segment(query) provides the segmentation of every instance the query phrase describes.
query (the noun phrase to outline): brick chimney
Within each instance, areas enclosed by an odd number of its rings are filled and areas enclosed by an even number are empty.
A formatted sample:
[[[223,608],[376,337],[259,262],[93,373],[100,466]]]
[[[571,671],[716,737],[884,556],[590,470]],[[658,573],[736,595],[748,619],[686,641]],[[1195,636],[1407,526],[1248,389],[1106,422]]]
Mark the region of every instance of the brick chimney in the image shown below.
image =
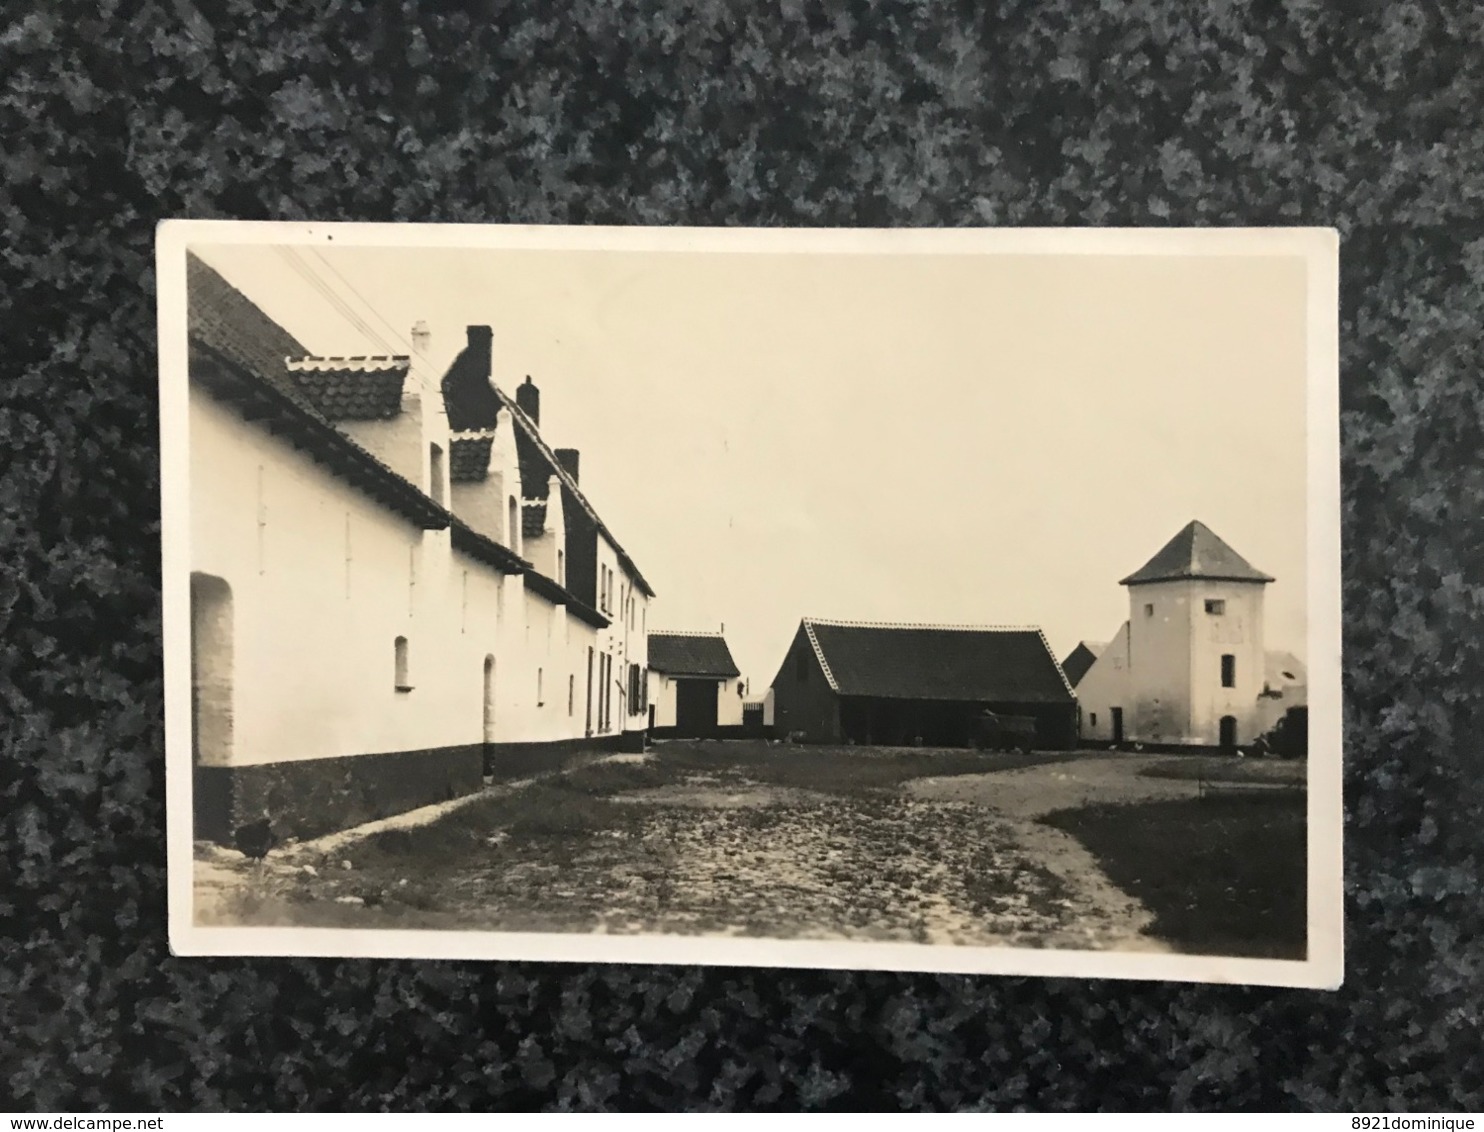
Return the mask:
[[[579,483],[579,473],[580,455],[579,450],[568,448],[558,448],[553,451],[560,465],[568,474],[574,483]]]
[[[492,354],[492,330],[489,326],[472,325],[467,327],[467,348],[476,367],[483,371],[484,377],[488,377]]]
[[[539,426],[540,400],[539,390],[528,374],[524,383],[518,387],[516,394],[517,403],[534,424]]]

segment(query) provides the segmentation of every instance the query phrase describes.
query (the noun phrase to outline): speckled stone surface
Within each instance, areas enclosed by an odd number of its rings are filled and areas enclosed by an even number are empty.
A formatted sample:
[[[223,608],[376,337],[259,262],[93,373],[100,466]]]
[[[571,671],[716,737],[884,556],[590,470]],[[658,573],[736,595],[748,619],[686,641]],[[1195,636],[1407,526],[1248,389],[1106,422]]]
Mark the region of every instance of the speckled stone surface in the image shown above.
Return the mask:
[[[1410,1111],[1482,1106],[1484,602],[1480,510],[1484,497],[1484,228],[1484,8],[1468,3],[1305,4],[949,3],[785,0],[752,17],[712,0],[665,5],[468,3],[436,17],[388,4],[20,2],[0,18],[0,759],[0,1108],[1076,1108],[1257,1107]],[[1342,229],[1349,973],[1340,993],[986,978],[400,962],[173,960],[166,949],[152,229],[165,216],[742,225],[1324,224]]]

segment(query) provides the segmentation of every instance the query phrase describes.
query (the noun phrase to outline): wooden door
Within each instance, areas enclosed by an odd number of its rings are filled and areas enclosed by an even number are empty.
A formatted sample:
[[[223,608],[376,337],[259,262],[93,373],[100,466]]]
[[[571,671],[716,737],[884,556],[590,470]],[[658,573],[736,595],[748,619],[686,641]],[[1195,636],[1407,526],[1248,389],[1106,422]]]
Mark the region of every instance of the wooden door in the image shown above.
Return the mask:
[[[698,680],[676,680],[676,733],[685,737],[699,737],[713,735],[716,731],[718,715],[718,683],[714,681]]]

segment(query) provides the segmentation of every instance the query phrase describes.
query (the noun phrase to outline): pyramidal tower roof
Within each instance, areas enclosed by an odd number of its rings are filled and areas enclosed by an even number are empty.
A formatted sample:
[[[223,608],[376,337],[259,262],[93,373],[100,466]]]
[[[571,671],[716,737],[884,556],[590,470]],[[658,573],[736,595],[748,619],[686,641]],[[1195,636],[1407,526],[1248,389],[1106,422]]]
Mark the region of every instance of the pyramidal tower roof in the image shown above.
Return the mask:
[[[1121,580],[1120,584],[1129,585],[1186,579],[1202,579],[1270,584],[1274,578],[1256,569],[1219,537],[1201,522],[1192,520],[1140,569]]]

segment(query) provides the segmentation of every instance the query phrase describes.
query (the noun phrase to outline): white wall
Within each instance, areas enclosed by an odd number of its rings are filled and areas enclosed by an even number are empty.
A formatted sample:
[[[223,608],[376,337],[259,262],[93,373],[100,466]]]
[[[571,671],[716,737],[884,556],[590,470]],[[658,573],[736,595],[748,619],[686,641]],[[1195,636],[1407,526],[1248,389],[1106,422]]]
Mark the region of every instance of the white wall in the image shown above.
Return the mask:
[[[501,743],[581,738],[585,727],[586,658],[588,645],[644,658],[643,642],[619,624],[602,634],[526,590],[521,576],[507,576],[451,550],[449,532],[419,529],[198,389],[190,399],[192,571],[221,578],[231,587],[232,715],[230,751],[216,744],[206,758],[238,765],[475,744],[485,739],[484,658],[494,656],[494,738]],[[430,435],[441,444],[448,468],[448,436],[436,432],[442,413],[419,414],[418,430],[403,441],[417,448],[425,478]],[[407,638],[412,691],[398,692],[394,685],[394,639]],[[568,711],[567,680],[575,675],[573,711]],[[623,724],[615,697],[615,731]]]
[[[1190,680],[1191,725],[1189,735],[1197,741],[1213,744],[1219,741],[1219,719],[1228,714],[1237,720],[1237,743],[1248,744],[1261,734],[1258,700],[1266,679],[1266,658],[1264,644],[1264,586],[1260,584],[1207,581],[1192,582],[1192,639]],[[1221,658],[1223,654],[1235,657],[1234,687],[1221,686]],[[1223,600],[1225,610],[1219,615],[1204,612],[1205,600]]]
[[[649,675],[650,700],[655,704],[655,726],[659,728],[674,727],[676,722],[677,679],[663,673],[651,671]],[[715,682],[718,686],[717,701],[717,725],[723,727],[740,726],[743,721],[743,710],[744,698],[739,692],[745,682],[739,677]]]
[[[1083,739],[1096,742],[1111,742],[1114,738],[1112,720],[1114,707],[1121,707],[1125,714],[1125,737],[1128,733],[1131,696],[1129,664],[1129,626],[1126,622],[1082,678],[1075,690],[1080,712],[1080,734]]]

